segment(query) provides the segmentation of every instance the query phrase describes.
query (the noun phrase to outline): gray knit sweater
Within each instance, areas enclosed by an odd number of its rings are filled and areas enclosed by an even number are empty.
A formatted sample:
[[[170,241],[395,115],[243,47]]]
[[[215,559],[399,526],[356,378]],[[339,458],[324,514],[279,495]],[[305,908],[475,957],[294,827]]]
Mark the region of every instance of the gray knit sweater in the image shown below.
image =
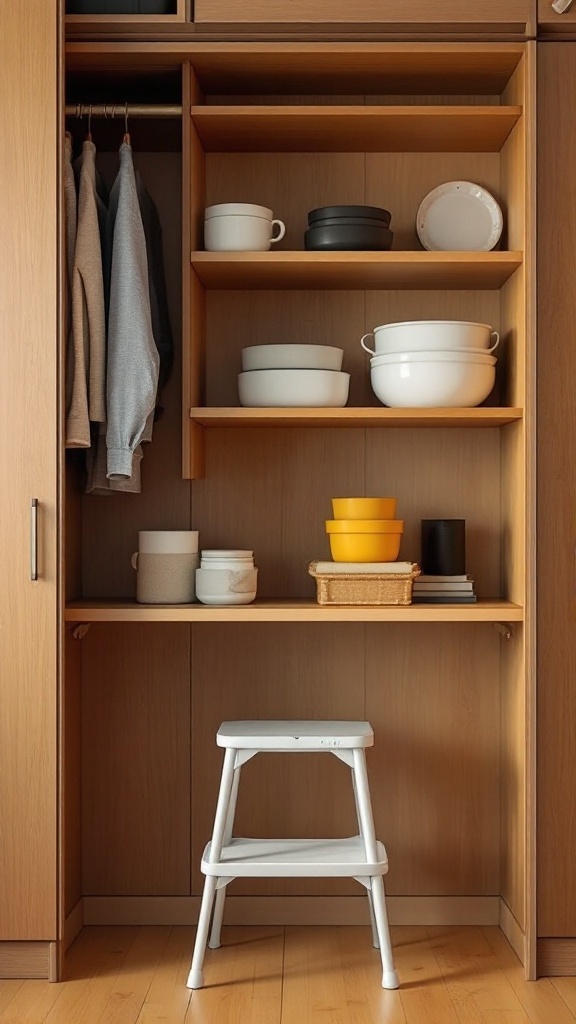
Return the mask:
[[[159,358],[152,331],[146,247],[130,145],[125,141],[120,148],[120,168],[110,194],[109,215],[114,216],[108,330],[107,378],[107,474],[109,478],[131,477],[133,454],[143,436],[147,421],[155,406],[159,368]]]

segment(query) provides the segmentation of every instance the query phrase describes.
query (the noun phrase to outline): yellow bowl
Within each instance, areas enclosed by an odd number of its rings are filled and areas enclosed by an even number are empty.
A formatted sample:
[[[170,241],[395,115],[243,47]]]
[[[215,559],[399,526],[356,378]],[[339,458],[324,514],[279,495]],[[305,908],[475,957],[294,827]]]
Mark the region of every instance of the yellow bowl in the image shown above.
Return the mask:
[[[350,497],[348,498],[332,498],[333,516],[338,520],[393,520],[396,515],[397,498]]]
[[[338,562],[379,562],[394,561],[398,558],[404,525],[403,520],[327,520],[326,531],[329,535],[332,558]]]
[[[401,538],[401,534],[330,534],[330,545],[332,557],[335,562],[390,562],[398,560]]]
[[[329,534],[403,534],[404,521],[397,519],[359,520],[351,520],[337,519],[325,521],[326,531]]]

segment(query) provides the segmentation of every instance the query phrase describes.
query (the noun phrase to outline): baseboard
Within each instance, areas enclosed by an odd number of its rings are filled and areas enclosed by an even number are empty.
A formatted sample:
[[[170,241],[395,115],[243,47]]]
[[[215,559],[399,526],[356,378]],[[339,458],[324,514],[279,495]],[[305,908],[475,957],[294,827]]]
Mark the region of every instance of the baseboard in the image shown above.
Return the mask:
[[[66,951],[81,931],[84,925],[84,901],[81,897],[67,916],[64,923],[63,944],[64,951]]]
[[[225,913],[225,925],[369,925],[367,900],[364,896],[341,897],[288,897],[231,896],[226,898]],[[197,925],[201,897],[87,897],[83,899],[84,925]],[[497,896],[395,896],[387,898],[388,915],[391,925],[498,925],[500,900]]]
[[[570,976],[576,976],[576,938],[564,937],[566,938],[537,938],[537,977]]]
[[[505,901],[501,897],[499,909],[499,926],[516,954],[523,965],[525,966],[527,953],[526,946],[526,939],[523,930]]]
[[[51,948],[55,944],[48,941],[1,941],[0,946],[0,979],[50,979],[53,972],[52,964],[53,956]]]

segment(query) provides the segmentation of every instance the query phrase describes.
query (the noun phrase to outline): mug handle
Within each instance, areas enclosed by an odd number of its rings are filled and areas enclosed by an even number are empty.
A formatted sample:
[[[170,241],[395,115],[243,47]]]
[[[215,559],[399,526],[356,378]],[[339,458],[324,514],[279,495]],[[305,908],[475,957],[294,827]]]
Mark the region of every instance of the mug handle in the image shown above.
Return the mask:
[[[276,219],[271,222],[272,229],[275,225],[279,225],[279,233],[275,238],[274,236],[270,239],[272,245],[279,241],[284,237],[286,230],[285,224],[280,220]]]
[[[370,338],[374,338],[373,332],[366,333],[361,339],[361,345],[364,350],[371,355],[376,355],[376,351],[369,348],[365,343],[365,339]]]
[[[498,331],[492,331],[490,336],[491,340],[495,338],[496,339],[493,345],[489,348],[487,350],[488,353],[495,351],[499,344],[500,338]]]
[[[132,554],[131,559],[131,563],[134,570],[137,570],[138,566],[138,558],[139,552],[136,552]]]

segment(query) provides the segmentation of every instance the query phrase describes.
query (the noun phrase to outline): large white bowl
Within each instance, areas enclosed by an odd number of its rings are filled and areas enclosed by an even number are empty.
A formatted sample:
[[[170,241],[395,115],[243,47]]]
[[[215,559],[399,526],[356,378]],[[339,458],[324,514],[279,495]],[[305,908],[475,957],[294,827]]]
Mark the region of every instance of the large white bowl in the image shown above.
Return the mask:
[[[242,349],[242,370],[246,371],[284,368],[308,368],[341,371],[344,353],[342,349],[325,345],[303,344],[271,344],[265,345],[252,346]]]
[[[371,367],[371,380],[373,391],[382,403],[390,408],[457,407],[475,407],[487,398],[493,387],[495,379],[495,366],[483,361],[452,358],[448,360],[423,360],[386,362]]]
[[[328,370],[310,369],[265,369],[240,373],[238,379],[240,405],[250,407],[345,407],[348,397],[350,374]]]
[[[489,350],[498,343],[499,337],[490,325],[461,321],[429,320],[402,322],[378,326],[371,332],[362,337],[361,346],[372,355],[390,352],[479,348]],[[370,349],[365,341],[373,337],[375,349]]]
[[[484,350],[455,350],[447,351],[437,350],[429,352],[404,352],[380,354],[371,358],[370,363],[372,367],[397,363],[412,363],[416,362],[427,363],[459,362],[466,363],[478,363],[492,366],[496,365],[497,357]]]

